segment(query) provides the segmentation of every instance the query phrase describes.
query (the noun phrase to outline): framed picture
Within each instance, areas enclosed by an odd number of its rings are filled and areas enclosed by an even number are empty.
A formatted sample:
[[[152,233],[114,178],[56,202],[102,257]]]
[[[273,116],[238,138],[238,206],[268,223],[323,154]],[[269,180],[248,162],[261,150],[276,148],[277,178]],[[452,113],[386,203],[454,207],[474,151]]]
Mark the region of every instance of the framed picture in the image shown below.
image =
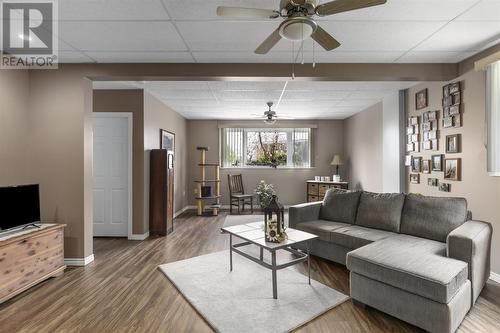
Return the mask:
[[[440,183],[439,186],[439,191],[446,192],[450,192],[451,188],[451,185],[446,183]]]
[[[450,135],[446,136],[446,153],[459,153],[460,151],[460,134],[453,134],[455,135]]]
[[[449,128],[453,127],[453,117],[448,117],[450,116],[443,118],[443,128]]]
[[[419,134],[413,134],[412,133],[410,142],[415,143],[419,141]]]
[[[454,106],[450,106],[449,110],[449,114],[450,116],[455,115],[460,113],[460,106],[458,105],[452,105]]]
[[[412,172],[417,173],[421,172],[422,161],[422,157],[412,157],[411,170]]]
[[[458,181],[460,180],[461,170],[461,159],[457,158],[453,159],[445,159],[444,166],[444,179],[449,180]]]
[[[414,143],[408,143],[407,146],[406,151],[409,152],[414,152]]]
[[[436,186],[436,188],[439,184],[439,180],[436,178],[428,178],[428,185],[431,186]]]
[[[428,132],[429,140],[432,140],[437,139],[437,131],[435,130],[431,131]]]
[[[423,135],[423,141],[426,142],[424,141],[429,141],[429,132],[424,132]]]
[[[421,183],[420,182],[420,176],[417,172],[417,174],[410,174],[410,183],[417,184]]]
[[[405,158],[405,166],[411,166],[411,163],[412,159],[411,155],[406,155]]]
[[[461,118],[461,114],[457,114],[457,115],[452,116],[452,119],[453,127],[457,128],[462,126]]]
[[[422,130],[423,132],[427,132],[432,130],[432,122],[424,122],[422,125]]]
[[[175,154],[175,134],[170,132],[163,129],[160,129],[160,149],[164,149],[168,151],[170,155],[171,154]]]
[[[457,92],[451,95],[451,105],[459,105],[461,101],[461,93],[459,92]]]
[[[432,141],[426,140],[428,141],[423,141],[423,149],[426,150],[432,150]],[[426,134],[428,133],[424,133],[424,135]]]
[[[443,155],[439,154],[440,155],[433,155],[431,156],[432,166],[432,171],[443,171]]]
[[[418,125],[419,121],[418,120],[418,116],[414,116],[416,117],[409,117],[409,125]]]
[[[428,92],[427,88],[416,93],[415,97],[416,103],[416,109],[419,110],[427,107],[428,105]]]
[[[443,110],[443,118],[446,118],[450,116],[449,111],[449,107],[444,107]]]
[[[460,92],[460,82],[456,82],[449,85],[449,93],[452,94],[459,92]]]
[[[433,139],[432,141],[431,139],[432,145],[432,150],[436,150],[435,151],[439,150],[439,146],[438,141],[437,139]]]
[[[431,122],[437,119],[438,113],[438,111],[430,111],[426,114],[428,114],[428,121],[432,121]]]
[[[407,135],[415,134],[414,133],[414,127],[412,126],[408,126],[407,129]]]
[[[443,86],[443,96],[445,97],[449,96],[449,85],[445,85],[447,86]]]
[[[430,174],[431,172],[431,160],[423,160],[422,163],[422,172],[425,173]]]
[[[412,134],[419,134],[420,130],[419,132],[419,126],[417,125],[413,125],[413,131],[414,133]]]

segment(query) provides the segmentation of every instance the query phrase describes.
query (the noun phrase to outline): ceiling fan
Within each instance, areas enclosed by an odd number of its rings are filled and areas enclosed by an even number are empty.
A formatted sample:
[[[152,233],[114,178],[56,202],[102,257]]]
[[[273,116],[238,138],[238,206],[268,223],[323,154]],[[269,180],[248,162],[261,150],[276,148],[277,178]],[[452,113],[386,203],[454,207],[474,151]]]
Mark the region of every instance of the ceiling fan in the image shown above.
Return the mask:
[[[269,109],[266,111],[264,113],[263,117],[259,115],[256,115],[262,117],[265,123],[269,125],[270,125],[274,124],[277,120],[278,119],[293,119],[295,118],[288,117],[284,118],[280,116],[278,116],[276,112],[272,110],[272,107],[274,103],[270,101],[266,103]]]
[[[285,18],[279,26],[255,51],[256,54],[266,54],[283,38],[294,41],[302,41],[310,37],[328,51],[332,50],[340,46],[339,42],[317,24],[313,17],[316,16],[326,16],[348,11],[379,5],[385,4],[387,0],[337,0],[318,5],[316,0],[281,0],[280,5],[280,10],[274,10],[249,8],[218,6],[216,15],[224,17],[255,18],[264,18],[275,19],[279,17]]]

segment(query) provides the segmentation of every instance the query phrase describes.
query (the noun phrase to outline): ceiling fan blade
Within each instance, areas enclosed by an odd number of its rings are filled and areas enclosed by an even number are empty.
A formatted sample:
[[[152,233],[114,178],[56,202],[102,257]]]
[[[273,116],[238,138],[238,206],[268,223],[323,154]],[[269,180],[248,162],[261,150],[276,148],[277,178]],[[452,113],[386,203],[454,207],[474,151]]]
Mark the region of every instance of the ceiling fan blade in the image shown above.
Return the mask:
[[[358,9],[385,4],[388,0],[336,0],[320,5],[316,9],[316,13],[321,16],[325,16]]]
[[[311,36],[316,42],[322,46],[325,50],[330,51],[340,46],[341,44],[327,32],[319,26],[318,26],[316,30]]]
[[[264,41],[255,51],[256,54],[265,54],[269,52],[281,39],[281,37],[279,33],[279,29],[276,29],[276,30],[272,32],[270,36],[267,37]]]
[[[247,18],[275,18],[279,17],[279,12],[272,10],[264,9],[248,8],[238,7],[234,7],[219,6],[217,9],[217,15],[224,17]]]

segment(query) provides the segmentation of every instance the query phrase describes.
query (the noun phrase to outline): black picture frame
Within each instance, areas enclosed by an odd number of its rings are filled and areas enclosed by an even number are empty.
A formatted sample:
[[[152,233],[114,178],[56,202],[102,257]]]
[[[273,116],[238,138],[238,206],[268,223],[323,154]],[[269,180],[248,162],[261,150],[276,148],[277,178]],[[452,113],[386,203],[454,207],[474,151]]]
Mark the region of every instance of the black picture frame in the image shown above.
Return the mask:
[[[160,129],[160,149],[164,149],[168,151],[170,155],[171,154],[175,155],[175,133],[162,129]]]
[[[443,171],[443,160],[444,158],[442,154],[437,154],[439,155],[432,155],[431,157],[432,171],[436,171],[441,172]]]

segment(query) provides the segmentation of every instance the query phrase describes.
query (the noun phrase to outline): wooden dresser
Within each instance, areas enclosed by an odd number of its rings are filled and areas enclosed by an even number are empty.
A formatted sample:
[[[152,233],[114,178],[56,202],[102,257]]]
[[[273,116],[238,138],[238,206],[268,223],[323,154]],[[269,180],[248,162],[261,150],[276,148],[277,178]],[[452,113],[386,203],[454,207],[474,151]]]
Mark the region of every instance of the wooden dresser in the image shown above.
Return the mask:
[[[62,275],[66,267],[64,264],[64,229],[65,225],[55,224],[24,234],[14,235],[4,240],[0,240],[0,304],[20,293],[48,278]]]
[[[307,202],[321,201],[324,197],[325,193],[331,188],[348,189],[348,182],[321,181],[309,180],[307,183]]]

